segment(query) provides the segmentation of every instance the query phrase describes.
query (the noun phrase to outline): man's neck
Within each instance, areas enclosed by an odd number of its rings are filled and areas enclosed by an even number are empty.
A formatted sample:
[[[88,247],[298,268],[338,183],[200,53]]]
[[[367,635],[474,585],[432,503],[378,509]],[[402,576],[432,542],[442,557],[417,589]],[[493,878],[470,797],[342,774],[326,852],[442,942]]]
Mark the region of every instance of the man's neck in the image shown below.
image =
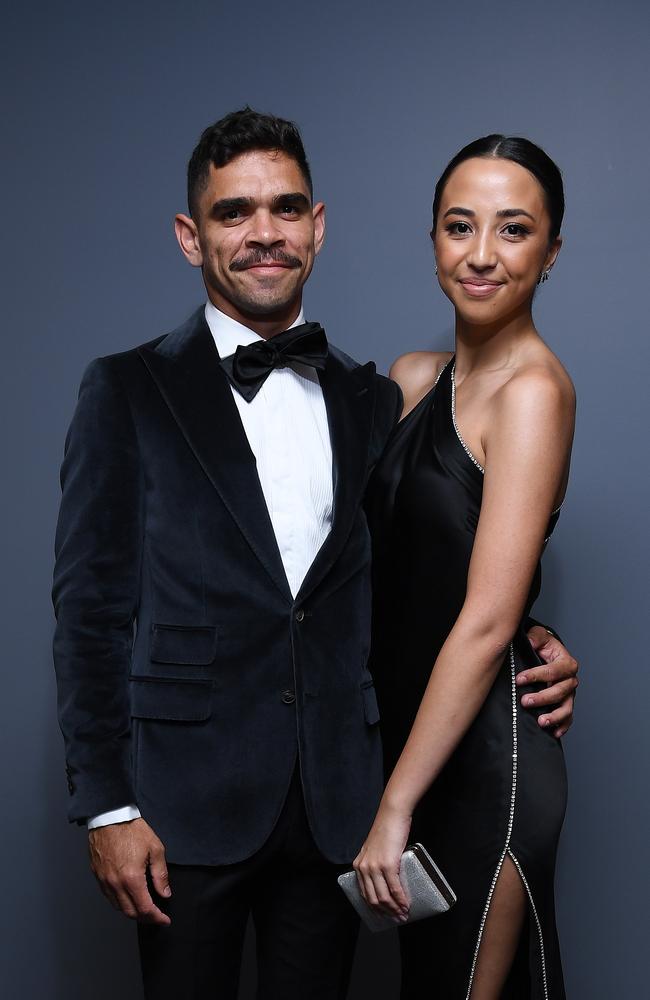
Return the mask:
[[[302,304],[300,298],[289,305],[284,309],[271,315],[262,315],[242,312],[226,300],[215,301],[214,297],[209,294],[209,298],[213,306],[222,313],[251,330],[263,339],[267,340],[290,328],[300,314]]]

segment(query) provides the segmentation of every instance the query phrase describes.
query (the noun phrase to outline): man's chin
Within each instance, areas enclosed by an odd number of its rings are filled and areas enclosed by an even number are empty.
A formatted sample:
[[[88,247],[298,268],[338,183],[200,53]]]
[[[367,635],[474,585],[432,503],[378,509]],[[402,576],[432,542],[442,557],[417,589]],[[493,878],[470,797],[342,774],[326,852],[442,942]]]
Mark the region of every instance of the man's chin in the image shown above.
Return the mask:
[[[262,304],[256,304],[240,308],[245,315],[250,315],[251,317],[262,318],[266,316],[273,317],[281,315],[289,311],[295,300],[274,303]]]
[[[258,320],[267,316],[273,318],[291,311],[300,301],[302,283],[292,283],[291,287],[279,287],[277,281],[270,282],[268,286],[260,281],[256,283],[256,288],[228,288],[215,283],[211,285],[213,292],[217,294],[212,297],[215,304],[219,309],[219,299],[225,312],[230,312],[228,306],[235,309],[243,317],[249,316]]]
[[[291,296],[283,295],[278,295],[258,296],[240,300],[233,303],[241,313],[259,318],[266,315],[271,316],[275,316],[289,311],[296,303],[300,295],[300,290],[294,292]]]

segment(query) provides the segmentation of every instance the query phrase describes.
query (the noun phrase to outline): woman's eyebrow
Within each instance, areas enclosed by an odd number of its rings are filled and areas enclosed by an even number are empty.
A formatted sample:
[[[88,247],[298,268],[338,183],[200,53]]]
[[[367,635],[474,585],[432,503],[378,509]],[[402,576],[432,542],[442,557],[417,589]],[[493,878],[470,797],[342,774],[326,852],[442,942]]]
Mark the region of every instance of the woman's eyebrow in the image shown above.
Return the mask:
[[[511,218],[516,216],[523,215],[529,218],[533,221],[536,221],[533,215],[523,209],[519,208],[514,208],[510,209],[505,209],[497,211],[497,216],[502,217]]]
[[[461,207],[455,206],[448,209],[445,213],[443,217],[445,218],[450,215],[454,214],[467,216],[470,217],[475,217],[475,212],[471,210]]]
[[[503,217],[510,218],[522,215],[527,217],[534,221],[536,221],[533,215],[521,208],[509,208],[497,211],[496,214],[499,217]],[[458,206],[454,206],[445,211],[444,218],[450,215],[459,215],[474,218],[476,213],[472,210]]]

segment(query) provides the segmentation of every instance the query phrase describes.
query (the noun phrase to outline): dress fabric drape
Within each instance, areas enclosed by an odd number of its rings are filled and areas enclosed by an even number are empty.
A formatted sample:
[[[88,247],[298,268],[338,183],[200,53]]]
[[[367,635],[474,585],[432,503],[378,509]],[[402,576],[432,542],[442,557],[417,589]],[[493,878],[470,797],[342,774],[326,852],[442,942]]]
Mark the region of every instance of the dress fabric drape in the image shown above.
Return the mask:
[[[528,901],[526,928],[504,995],[519,1000],[561,1000],[565,997],[554,911],[554,871],[557,845],[566,805],[566,776],[561,743],[537,724],[537,713],[520,705],[525,689],[515,688],[514,673],[540,662],[526,638],[524,622],[539,591],[541,575],[538,565],[523,616],[487,698],[470,729],[415,812],[411,840],[423,842],[457,893],[458,903],[449,913],[400,929],[403,964],[403,998],[422,997],[422,983],[431,982],[430,998],[465,1000],[470,997],[476,960],[496,881],[508,857],[519,871]],[[437,656],[463,606],[468,570],[481,504],[484,471],[462,440],[455,422],[453,360],[447,364],[434,387],[399,424],[373,475],[368,492],[367,511],[373,542],[374,607],[371,664],[381,711],[387,777],[407,738]],[[549,537],[558,517],[555,513],[546,533]]]

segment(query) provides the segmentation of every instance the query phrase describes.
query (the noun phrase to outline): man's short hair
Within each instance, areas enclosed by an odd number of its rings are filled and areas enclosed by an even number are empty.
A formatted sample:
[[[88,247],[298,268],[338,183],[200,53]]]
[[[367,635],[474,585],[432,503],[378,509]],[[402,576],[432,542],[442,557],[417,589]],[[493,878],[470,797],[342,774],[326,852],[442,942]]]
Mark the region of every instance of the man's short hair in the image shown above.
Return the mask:
[[[187,174],[187,193],[189,210],[192,217],[197,219],[199,198],[206,186],[211,164],[218,168],[224,166],[241,154],[257,150],[278,150],[295,160],[306,182],[312,199],[313,191],[310,169],[299,131],[294,123],[272,115],[260,113],[246,107],[227,115],[204,130],[190,158]]]

